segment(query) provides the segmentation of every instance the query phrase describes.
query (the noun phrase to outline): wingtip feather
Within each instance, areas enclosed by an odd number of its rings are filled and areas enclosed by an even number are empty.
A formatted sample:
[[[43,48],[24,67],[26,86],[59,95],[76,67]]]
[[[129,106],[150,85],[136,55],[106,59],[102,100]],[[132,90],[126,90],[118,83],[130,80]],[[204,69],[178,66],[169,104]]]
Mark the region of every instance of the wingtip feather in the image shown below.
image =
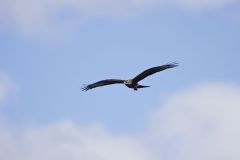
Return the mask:
[[[176,62],[167,63],[167,66],[168,64],[170,68],[171,68],[179,66],[179,63],[175,61]]]
[[[88,91],[90,88],[89,89],[88,85],[83,85],[85,86],[81,87],[81,90],[84,91]]]

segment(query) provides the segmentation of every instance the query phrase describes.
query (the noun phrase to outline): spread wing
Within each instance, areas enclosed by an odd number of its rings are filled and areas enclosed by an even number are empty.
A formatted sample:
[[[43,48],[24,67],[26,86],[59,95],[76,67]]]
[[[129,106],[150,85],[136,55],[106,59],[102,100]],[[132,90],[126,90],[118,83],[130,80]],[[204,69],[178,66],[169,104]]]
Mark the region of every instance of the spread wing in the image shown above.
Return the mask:
[[[142,80],[148,76],[149,76],[155,73],[162,71],[166,69],[171,68],[178,66],[178,63],[174,62],[173,63],[169,63],[164,65],[151,68],[144,71],[138,75],[134,78],[133,77],[133,81],[138,82]]]
[[[83,91],[87,91],[87,90],[102,86],[114,84],[120,83],[124,83],[124,80],[116,79],[107,79],[105,80],[99,81],[95,83],[87,85],[82,88]]]

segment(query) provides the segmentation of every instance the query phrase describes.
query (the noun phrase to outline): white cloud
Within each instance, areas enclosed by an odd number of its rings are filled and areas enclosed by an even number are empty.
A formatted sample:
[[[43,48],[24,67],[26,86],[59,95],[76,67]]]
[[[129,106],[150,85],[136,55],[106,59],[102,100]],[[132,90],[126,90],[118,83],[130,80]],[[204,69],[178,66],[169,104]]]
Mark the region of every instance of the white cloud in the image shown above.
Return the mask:
[[[83,23],[87,19],[91,19],[91,17],[101,16],[112,17],[128,17],[134,15],[136,15],[143,10],[155,8],[170,6],[168,5],[178,7],[189,10],[201,10],[217,8],[221,8],[230,5],[235,4],[239,4],[240,0],[171,0],[167,1],[161,0],[94,0],[20,0],[22,1],[16,0],[0,0],[0,21],[2,25],[11,26],[17,30],[21,31],[25,34],[32,36],[41,35],[56,35],[60,32],[66,32],[66,28],[68,30],[79,28],[79,24]]]
[[[157,141],[157,145],[162,149],[162,156],[167,159],[190,160],[194,159],[197,160],[209,160],[216,159],[223,160],[227,159],[236,160],[240,159],[240,154],[239,150],[240,146],[240,115],[239,117],[240,109],[240,87],[234,85],[212,84],[197,87],[188,91],[178,94],[167,102],[167,103],[156,112],[155,112],[151,122],[150,132],[155,134],[153,140]]]
[[[11,137],[7,139],[3,136],[8,135],[8,134],[3,135],[3,132],[0,132],[0,159],[11,160],[57,160],[77,160],[81,159],[88,160],[113,160],[111,159],[120,160],[146,160],[154,158],[150,153],[147,148],[142,145],[139,141],[132,137],[123,136],[119,135],[112,135],[105,129],[101,126],[97,125],[79,126],[75,125],[70,122],[63,122],[52,125],[40,127],[34,127],[26,129],[22,134],[18,135],[18,141]]]

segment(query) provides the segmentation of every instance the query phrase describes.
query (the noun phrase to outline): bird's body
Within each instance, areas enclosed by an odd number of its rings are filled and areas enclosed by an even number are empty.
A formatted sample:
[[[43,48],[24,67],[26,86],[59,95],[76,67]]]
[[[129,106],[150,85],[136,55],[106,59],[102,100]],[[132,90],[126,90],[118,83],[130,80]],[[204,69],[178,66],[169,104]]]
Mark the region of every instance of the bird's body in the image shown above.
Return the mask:
[[[132,80],[134,79],[128,79],[130,80],[125,80],[124,83],[128,88],[132,88],[133,89],[136,91],[139,89],[137,88],[144,88],[149,87],[151,86],[146,86],[140,85],[136,82]]]
[[[171,68],[178,66],[178,64],[176,63],[169,63],[164,65],[151,68],[144,71],[132,79],[125,80],[115,79],[108,79],[96,82],[97,83],[90,84],[82,88],[82,90],[87,91],[87,90],[102,86],[113,84],[124,84],[129,88],[131,88],[135,90],[136,92],[139,88],[143,88],[150,87],[150,86],[139,85],[138,82],[142,80],[148,76],[149,76],[155,73],[162,71],[166,69]]]

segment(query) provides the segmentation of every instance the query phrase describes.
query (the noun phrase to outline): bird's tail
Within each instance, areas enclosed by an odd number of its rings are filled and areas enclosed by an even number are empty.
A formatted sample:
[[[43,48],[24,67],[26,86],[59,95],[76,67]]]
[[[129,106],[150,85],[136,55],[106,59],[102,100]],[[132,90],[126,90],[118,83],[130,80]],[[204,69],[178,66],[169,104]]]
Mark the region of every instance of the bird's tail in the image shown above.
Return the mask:
[[[137,88],[142,88],[151,87],[149,86],[138,85]]]

